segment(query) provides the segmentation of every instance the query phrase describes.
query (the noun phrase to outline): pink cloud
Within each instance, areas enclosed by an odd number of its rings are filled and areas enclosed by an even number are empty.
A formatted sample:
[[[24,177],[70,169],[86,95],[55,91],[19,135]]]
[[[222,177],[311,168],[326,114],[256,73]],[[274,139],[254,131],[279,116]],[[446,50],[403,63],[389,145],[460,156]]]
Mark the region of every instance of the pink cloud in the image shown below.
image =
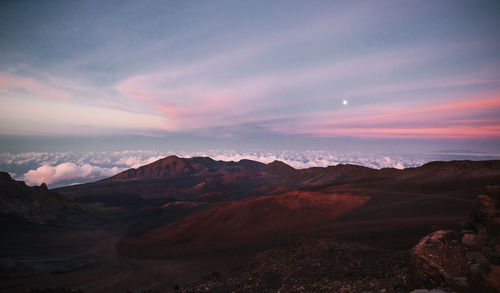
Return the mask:
[[[384,8],[379,5],[371,5],[369,10],[366,5],[349,5],[335,12],[335,16],[313,21],[280,31],[278,36],[273,34],[265,35],[244,43],[239,43],[233,48],[201,60],[164,70],[133,76],[118,83],[114,88],[127,97],[147,105],[151,110],[167,115],[179,130],[215,126],[227,126],[229,119],[234,123],[244,123],[255,118],[243,115],[267,109],[271,106],[279,107],[282,102],[267,97],[271,94],[296,87],[312,86],[334,80],[393,71],[435,58],[441,50],[436,50],[436,45],[416,47],[383,52],[377,52],[361,56],[355,56],[346,60],[318,64],[308,67],[282,70],[278,72],[262,72],[258,75],[231,81],[211,82],[205,78],[200,78],[199,75],[210,75],[219,70],[234,67],[277,49],[312,39],[346,35],[343,25],[348,25],[352,31],[368,28],[377,22],[371,11]],[[352,16],[363,17],[363,22],[354,21]]]
[[[430,138],[434,137],[439,138],[479,138],[500,137],[500,126],[496,125],[488,125],[484,126],[475,127],[467,126],[454,126],[430,128],[400,128],[396,127],[392,128],[351,128],[323,129],[313,130],[309,133],[320,136],[350,136],[373,137],[380,137],[384,138],[388,137],[411,138],[416,138],[421,137]]]
[[[69,99],[69,95],[65,92],[53,87],[44,84],[34,79],[30,78],[21,77],[3,73],[0,73],[0,93],[5,94],[17,96],[20,95],[24,95],[26,92],[30,94],[35,97],[41,97],[50,99],[61,100],[65,100]]]
[[[500,94],[495,94],[494,97],[478,99],[472,98],[438,104],[430,104],[396,107],[370,107],[347,109],[306,116],[299,117],[299,122],[267,125],[271,129],[279,132],[299,134],[309,134],[321,136],[347,136],[370,137],[426,137],[449,138],[479,138],[500,137],[500,118],[484,118],[483,113],[500,113]],[[329,117],[337,117],[333,119]]]
[[[274,94],[295,88],[310,87],[334,81],[338,82],[348,79],[364,77],[388,73],[411,67],[422,62],[429,62],[442,56],[442,50],[436,50],[435,46],[421,46],[417,47],[372,53],[344,60],[318,64],[314,66],[296,68],[278,72],[267,72],[257,75],[235,80],[210,83],[203,79],[193,78],[192,75],[214,70],[219,66],[226,63],[233,59],[248,58],[258,50],[250,50],[245,53],[236,52],[224,57],[219,57],[186,66],[186,68],[177,70],[155,72],[131,77],[117,84],[115,88],[126,96],[147,105],[154,111],[167,115],[175,127],[180,130],[214,126],[222,126],[253,121],[260,112],[274,107],[278,108],[284,104],[289,104],[289,100],[271,98]]]
[[[482,110],[490,111],[496,108],[500,108],[500,98],[485,98],[477,100],[470,98],[465,100],[451,101],[439,104],[432,104],[428,103],[424,105],[416,105],[410,106],[406,105],[398,107],[394,106],[382,106],[348,110],[335,113],[327,113],[326,115],[337,117],[345,117],[347,118],[326,119],[321,121],[321,125],[339,125],[361,123],[378,123],[402,121],[414,121],[443,120],[447,118],[459,118],[474,111]]]
[[[42,183],[50,184],[62,181],[69,180],[81,179],[112,176],[123,169],[117,167],[109,168],[103,168],[89,164],[79,165],[72,163],[64,163],[54,166],[44,165],[34,170],[31,170],[24,174],[23,181],[24,179],[28,185],[39,185]]]

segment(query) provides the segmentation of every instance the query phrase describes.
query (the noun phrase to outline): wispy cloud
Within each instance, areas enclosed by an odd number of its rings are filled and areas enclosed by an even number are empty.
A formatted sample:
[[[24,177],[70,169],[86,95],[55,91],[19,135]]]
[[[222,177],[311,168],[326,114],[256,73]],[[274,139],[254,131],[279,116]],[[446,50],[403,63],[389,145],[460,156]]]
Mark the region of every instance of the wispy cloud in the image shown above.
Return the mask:
[[[66,100],[70,99],[70,95],[68,93],[47,85],[32,78],[18,76],[0,72],[0,94],[4,95],[21,96],[29,95],[42,98],[58,100]]]
[[[361,107],[352,109],[343,109],[333,112],[325,112],[304,117],[298,123],[274,124],[268,125],[275,130],[286,133],[305,134],[312,134],[324,136],[353,136],[376,137],[429,137],[452,138],[483,138],[500,136],[500,120],[497,115],[500,111],[500,94],[494,92],[491,97],[480,98],[474,97],[464,100],[454,100],[437,103],[417,103],[410,107],[406,105]],[[483,119],[489,115],[491,119]],[[328,117],[337,117],[332,119]]]
[[[291,91],[309,89],[330,83],[337,84],[355,79],[361,79],[372,78],[378,75],[391,75],[418,64],[432,62],[444,54],[441,44],[439,48],[428,46],[387,51],[373,52],[364,55],[352,56],[345,59],[288,69],[275,70],[268,72],[260,72],[256,75],[230,80],[209,81],[211,78],[198,80],[189,76],[203,73],[195,71],[202,69],[210,73],[217,70],[217,62],[204,62],[203,66],[193,65],[188,66],[189,72],[187,80],[182,78],[186,73],[180,74],[180,81],[177,73],[157,72],[130,78],[121,82],[116,86],[117,90],[134,99],[149,105],[151,109],[168,116],[179,130],[187,130],[195,128],[217,126],[254,121],[270,109],[279,109],[295,103],[281,96]],[[314,103],[321,105],[327,103],[335,97],[330,94],[326,94],[321,97],[315,99]],[[352,84],[354,91],[359,91],[363,84]],[[307,103],[310,97],[301,95],[301,103]],[[348,94],[349,90],[343,89],[333,95]],[[277,110],[275,115],[279,117],[288,113]],[[371,85],[365,86],[365,91],[369,92]],[[208,65],[213,66],[212,70],[206,70]]]
[[[58,50],[53,56],[51,50],[30,51],[26,48],[18,48],[28,57],[32,55],[33,61],[0,68],[1,124],[3,133],[60,133],[77,132],[83,134],[158,132],[192,133],[201,130],[210,131],[219,127],[240,128],[250,124],[271,131],[308,136],[349,136],[364,137],[499,138],[498,121],[493,116],[499,112],[497,101],[500,84],[500,65],[496,53],[499,48],[494,28],[497,21],[481,8],[458,2],[455,6],[390,2],[345,2],[313,4],[296,3],[285,7],[277,3],[266,3],[266,13],[261,8],[262,3],[244,5],[224,4],[232,13],[212,10],[212,5],[185,6],[181,4],[164,4],[151,10],[142,26],[125,31],[117,24],[104,33],[101,25],[109,20],[93,10],[74,22],[78,37],[86,47],[74,47],[70,50],[44,38],[32,40]],[[130,23],[129,10],[122,11],[111,18],[117,23]],[[465,9],[473,9],[485,18],[463,18]],[[138,16],[147,8],[130,3],[124,6],[137,8]],[[59,31],[55,31],[45,36],[59,41]],[[44,63],[42,51],[55,59]],[[342,107],[341,99],[349,99],[348,107]],[[73,30],[62,29],[71,37],[75,35]],[[38,32],[38,28],[27,25],[28,29]],[[87,26],[89,16],[96,20]],[[175,19],[174,27],[168,19]],[[14,49],[9,55],[17,56]]]

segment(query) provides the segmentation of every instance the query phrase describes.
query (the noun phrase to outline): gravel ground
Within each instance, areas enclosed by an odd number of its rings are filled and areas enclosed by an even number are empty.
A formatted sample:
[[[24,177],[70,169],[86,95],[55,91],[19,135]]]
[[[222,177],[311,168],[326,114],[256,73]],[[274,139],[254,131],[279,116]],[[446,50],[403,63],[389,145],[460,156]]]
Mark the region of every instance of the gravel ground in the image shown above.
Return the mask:
[[[408,284],[408,267],[409,251],[391,251],[372,248],[360,244],[339,242],[331,240],[322,239],[302,241],[291,247],[273,249],[259,254],[246,266],[227,273],[215,272],[200,281],[180,289],[180,292],[407,292],[412,291]]]

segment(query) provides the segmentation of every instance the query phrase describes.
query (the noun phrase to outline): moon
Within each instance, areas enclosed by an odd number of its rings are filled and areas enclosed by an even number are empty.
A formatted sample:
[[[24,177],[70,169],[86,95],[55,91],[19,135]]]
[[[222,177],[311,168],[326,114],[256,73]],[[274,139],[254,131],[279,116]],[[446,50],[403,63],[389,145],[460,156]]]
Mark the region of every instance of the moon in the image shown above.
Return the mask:
[[[348,103],[348,102],[345,98],[342,102],[343,105],[347,105]]]

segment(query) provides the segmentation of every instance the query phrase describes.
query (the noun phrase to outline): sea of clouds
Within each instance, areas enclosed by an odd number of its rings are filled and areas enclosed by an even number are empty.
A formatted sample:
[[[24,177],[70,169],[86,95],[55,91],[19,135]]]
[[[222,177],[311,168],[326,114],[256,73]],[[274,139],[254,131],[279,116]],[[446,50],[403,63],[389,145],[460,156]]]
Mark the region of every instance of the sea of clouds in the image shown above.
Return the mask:
[[[249,159],[265,163],[269,163],[275,160],[280,160],[296,168],[323,167],[341,164],[356,164],[374,168],[401,168],[420,166],[429,160],[421,157],[387,155],[381,154],[370,154],[353,152],[340,154],[329,151],[294,151],[290,150],[272,151],[250,151],[244,152],[232,150],[210,150],[205,152],[141,151],[100,152],[57,152],[53,153],[35,152],[12,154],[14,153],[0,153],[0,170],[9,172],[17,180],[23,180],[29,185],[39,185],[44,182],[51,188],[68,185],[96,181],[116,174],[126,169],[139,167],[173,154],[185,158],[200,156],[207,156],[216,160],[231,161],[238,161],[242,159]]]

